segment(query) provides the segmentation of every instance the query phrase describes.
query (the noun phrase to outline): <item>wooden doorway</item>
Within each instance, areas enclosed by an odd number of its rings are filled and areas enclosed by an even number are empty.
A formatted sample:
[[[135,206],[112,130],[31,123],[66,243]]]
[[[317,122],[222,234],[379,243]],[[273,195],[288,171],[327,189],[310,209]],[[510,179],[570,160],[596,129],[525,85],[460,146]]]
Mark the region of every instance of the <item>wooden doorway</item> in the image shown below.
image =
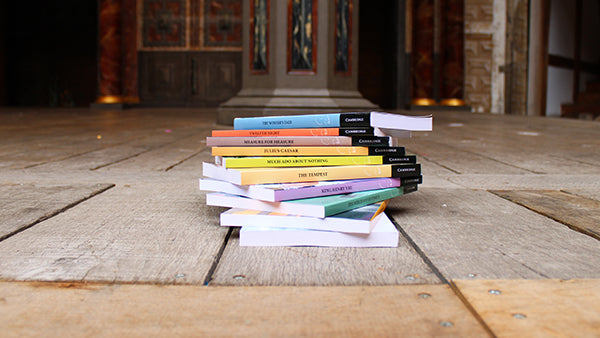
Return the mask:
[[[409,88],[399,88],[397,79],[399,72],[398,61],[401,57],[398,46],[398,28],[404,19],[404,15],[399,15],[399,8],[404,8],[403,4],[405,1],[382,0],[370,2],[362,2],[359,11],[359,60],[358,89],[365,98],[385,109],[392,109],[399,108],[400,103],[398,97],[401,91],[409,90]]]

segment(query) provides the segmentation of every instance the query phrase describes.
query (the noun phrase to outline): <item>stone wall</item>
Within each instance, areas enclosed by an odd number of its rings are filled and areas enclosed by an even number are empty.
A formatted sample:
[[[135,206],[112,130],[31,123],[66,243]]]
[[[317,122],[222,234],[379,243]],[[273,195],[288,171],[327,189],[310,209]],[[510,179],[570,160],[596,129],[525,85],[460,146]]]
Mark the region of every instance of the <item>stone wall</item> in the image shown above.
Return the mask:
[[[505,103],[504,105],[505,77],[502,71],[505,63],[505,44],[506,2],[498,0],[465,0],[465,99],[475,112],[481,112],[504,113]]]

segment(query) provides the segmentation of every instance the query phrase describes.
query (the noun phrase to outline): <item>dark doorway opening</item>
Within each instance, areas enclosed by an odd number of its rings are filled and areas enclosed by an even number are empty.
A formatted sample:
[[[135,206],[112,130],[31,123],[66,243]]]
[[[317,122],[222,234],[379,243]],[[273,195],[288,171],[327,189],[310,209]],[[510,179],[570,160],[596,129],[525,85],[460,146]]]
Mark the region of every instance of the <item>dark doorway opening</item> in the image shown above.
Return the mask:
[[[2,74],[1,86],[2,90],[0,103],[11,106],[87,106],[95,100],[97,84],[97,24],[98,10],[96,1],[68,0],[55,1],[3,1],[0,9],[2,13],[3,31],[0,41],[0,58]]]
[[[392,109],[399,108],[399,97],[397,81],[399,64],[398,43],[398,30],[400,26],[398,9],[405,1],[389,0],[382,0],[370,2],[362,2],[359,11],[359,62],[358,89],[365,98],[385,109]]]

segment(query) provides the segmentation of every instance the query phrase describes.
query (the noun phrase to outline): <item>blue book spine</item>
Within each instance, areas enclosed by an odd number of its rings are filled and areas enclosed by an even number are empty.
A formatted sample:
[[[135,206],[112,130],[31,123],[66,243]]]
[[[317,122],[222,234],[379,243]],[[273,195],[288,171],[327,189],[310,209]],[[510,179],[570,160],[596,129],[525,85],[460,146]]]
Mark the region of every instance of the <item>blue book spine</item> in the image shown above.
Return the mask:
[[[285,116],[270,116],[262,117],[240,118],[234,119],[234,129],[237,130],[262,129],[280,129],[303,128],[340,128],[340,113],[332,113],[330,114],[291,115]]]

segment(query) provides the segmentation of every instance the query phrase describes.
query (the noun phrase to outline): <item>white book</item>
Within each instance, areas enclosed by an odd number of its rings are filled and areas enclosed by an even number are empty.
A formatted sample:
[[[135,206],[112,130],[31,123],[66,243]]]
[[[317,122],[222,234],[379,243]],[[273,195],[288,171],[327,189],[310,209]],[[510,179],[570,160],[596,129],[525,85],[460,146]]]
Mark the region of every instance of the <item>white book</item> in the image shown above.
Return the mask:
[[[336,215],[322,218],[305,216],[293,215],[273,212],[233,208],[221,213],[220,218],[220,226],[234,226],[292,228],[343,232],[350,233],[370,233],[377,222],[377,217],[385,208],[387,201],[385,201],[350,210]]]
[[[390,178],[360,179],[356,180],[321,181],[313,182],[285,183],[269,184],[247,185],[237,185],[229,182],[207,178],[199,179],[199,190],[220,192],[247,197],[260,200],[273,202],[305,198],[333,195],[361,191],[382,189],[393,187],[398,187],[403,183],[411,185],[421,183],[421,178],[417,177],[410,179]]]
[[[239,242],[241,246],[311,246],[334,247],[397,247],[399,239],[399,232],[384,212],[377,216],[377,222],[371,233],[367,234],[348,233],[328,231],[286,228],[258,227],[245,226],[241,228]]]
[[[314,217],[325,217],[334,215],[363,206],[383,201],[402,195],[405,187],[399,187],[357,192],[352,193],[309,198],[277,202],[270,202],[252,199],[247,197],[216,192],[206,194],[206,204],[213,206],[220,206],[224,207],[266,211]]]

